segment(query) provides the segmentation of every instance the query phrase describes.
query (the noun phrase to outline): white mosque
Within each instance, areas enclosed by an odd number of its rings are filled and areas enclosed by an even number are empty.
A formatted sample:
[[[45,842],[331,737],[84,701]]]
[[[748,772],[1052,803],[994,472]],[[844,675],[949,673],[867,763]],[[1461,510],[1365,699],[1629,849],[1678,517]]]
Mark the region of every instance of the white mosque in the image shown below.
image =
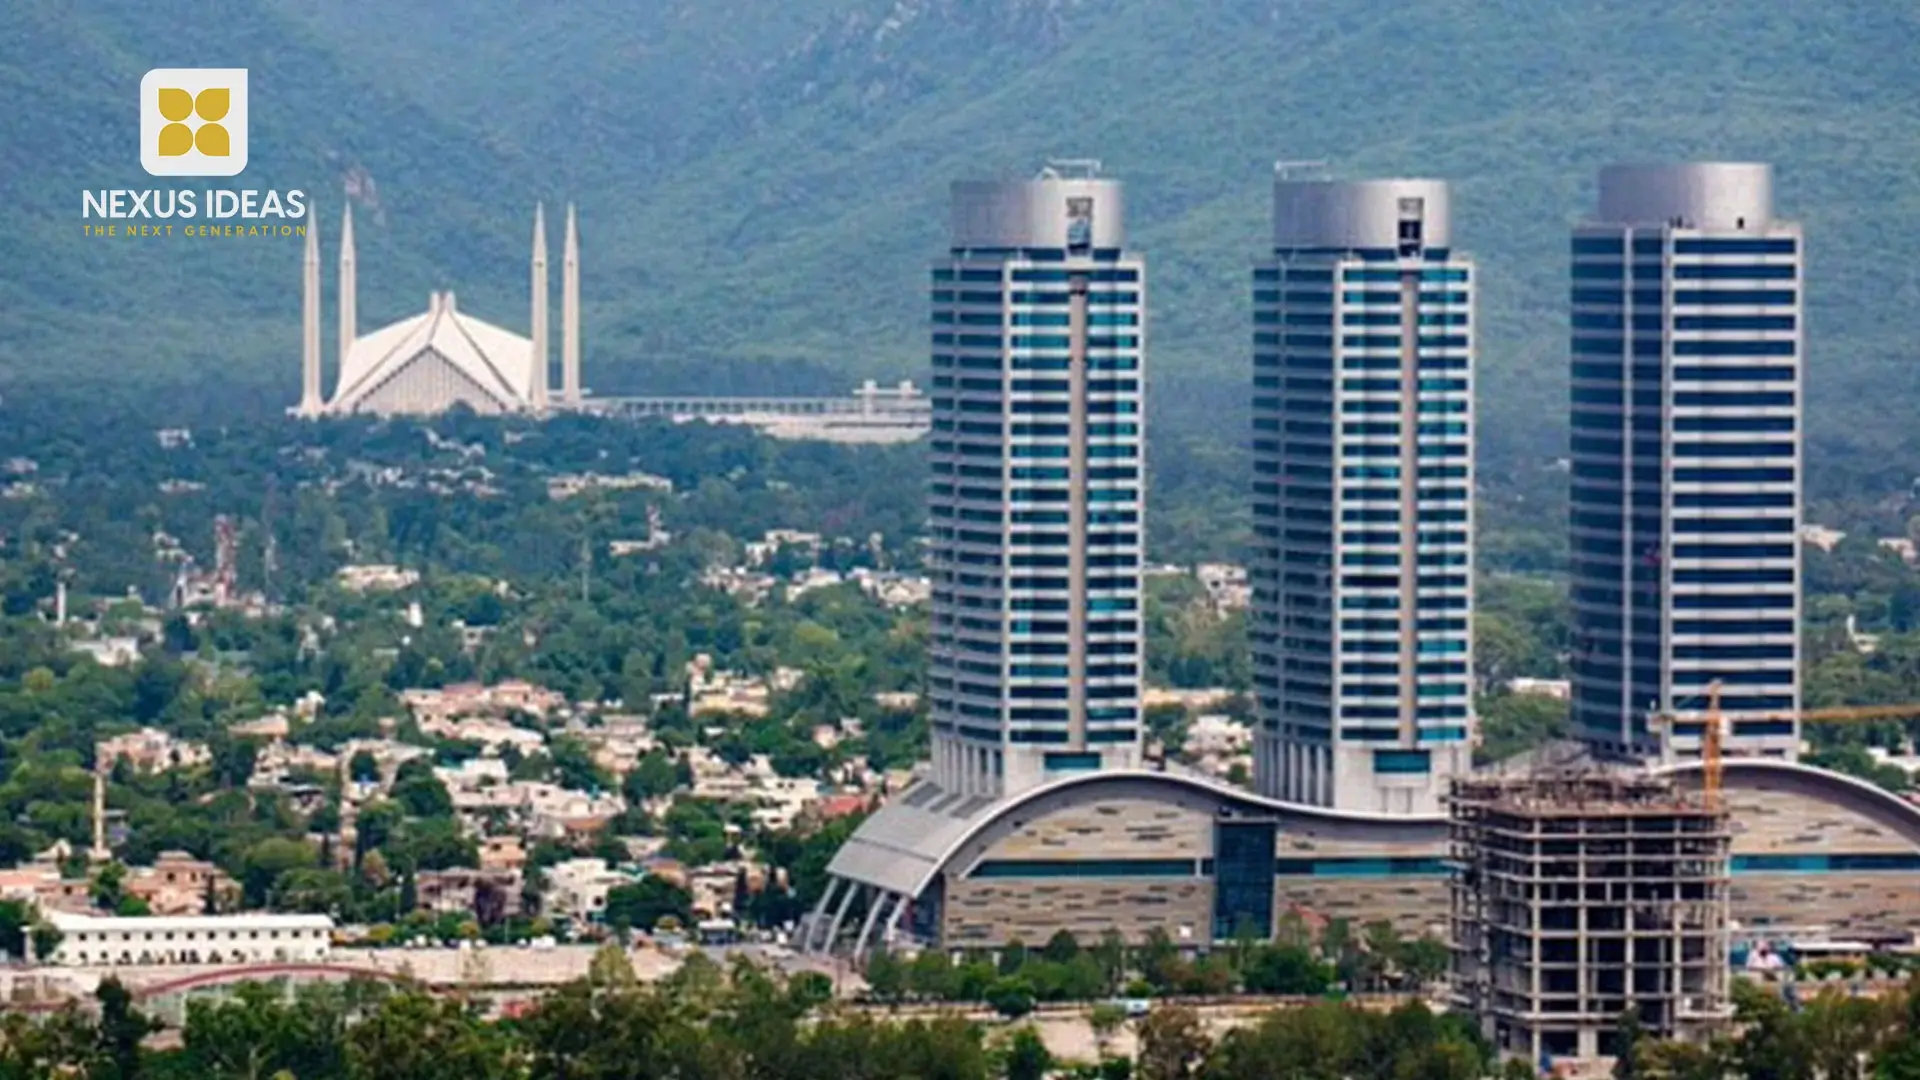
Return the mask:
[[[557,401],[549,396],[547,248],[542,208],[536,208],[531,269],[531,339],[458,311],[452,291],[431,293],[426,311],[361,336],[356,311],[357,290],[351,204],[344,213],[339,261],[339,321],[338,378],[332,398],[323,400],[321,369],[320,261],[317,225],[309,224],[304,260],[302,396],[294,415],[309,418],[352,415],[431,415],[461,404],[479,414],[539,413],[581,405],[578,244],[574,208],[568,206],[563,250],[562,385]]]

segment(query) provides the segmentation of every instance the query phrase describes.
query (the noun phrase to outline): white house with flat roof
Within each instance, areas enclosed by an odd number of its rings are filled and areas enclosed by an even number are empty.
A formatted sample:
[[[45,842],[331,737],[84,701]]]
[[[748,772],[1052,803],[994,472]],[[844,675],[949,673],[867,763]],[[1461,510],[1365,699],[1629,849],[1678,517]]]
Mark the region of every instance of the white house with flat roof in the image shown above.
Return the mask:
[[[108,917],[51,911],[44,917],[62,936],[52,955],[41,960],[63,966],[94,966],[316,962],[326,959],[331,947],[332,918],[321,915],[261,914],[164,917]]]

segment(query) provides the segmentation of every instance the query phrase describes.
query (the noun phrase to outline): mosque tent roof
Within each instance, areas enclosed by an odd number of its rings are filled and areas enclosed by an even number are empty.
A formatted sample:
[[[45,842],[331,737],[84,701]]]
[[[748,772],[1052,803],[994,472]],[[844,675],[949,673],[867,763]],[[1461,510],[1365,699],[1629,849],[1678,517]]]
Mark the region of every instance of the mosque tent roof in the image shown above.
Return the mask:
[[[431,294],[427,311],[357,338],[342,362],[337,394],[327,408],[332,412],[383,411],[373,399],[379,390],[410,370],[417,376],[420,365],[440,365],[445,369],[435,375],[464,385],[496,410],[519,410],[528,406],[533,378],[532,340],[457,310],[453,292]]]

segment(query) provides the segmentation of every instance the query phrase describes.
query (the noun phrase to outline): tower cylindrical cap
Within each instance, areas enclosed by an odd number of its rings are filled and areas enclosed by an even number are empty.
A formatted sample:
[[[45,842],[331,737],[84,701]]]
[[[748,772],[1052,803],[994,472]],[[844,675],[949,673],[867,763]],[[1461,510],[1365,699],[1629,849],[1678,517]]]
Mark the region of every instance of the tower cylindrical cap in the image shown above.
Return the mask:
[[[1013,248],[1065,248],[1073,245],[1112,250],[1125,247],[1124,194],[1122,183],[1111,179],[1043,176],[1035,179],[1012,181],[959,181],[951,187],[951,246],[956,249]]]
[[[1450,245],[1450,189],[1445,181],[1430,179],[1316,180],[1274,180],[1273,239],[1275,248],[1397,248],[1401,221],[1416,218],[1422,222],[1421,241],[1424,246],[1445,247]]]
[[[1705,162],[1657,165],[1613,165],[1602,169],[1599,179],[1598,221],[1611,224],[1658,224],[1678,220],[1689,228],[1714,229],[1760,228],[1772,219],[1772,167],[1764,163]]]

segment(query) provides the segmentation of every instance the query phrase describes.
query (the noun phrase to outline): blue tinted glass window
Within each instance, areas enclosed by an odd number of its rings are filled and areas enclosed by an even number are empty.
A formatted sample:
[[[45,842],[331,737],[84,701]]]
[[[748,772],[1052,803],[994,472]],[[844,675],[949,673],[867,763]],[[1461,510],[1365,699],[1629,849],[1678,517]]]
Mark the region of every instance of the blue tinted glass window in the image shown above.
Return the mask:
[[[1755,280],[1794,280],[1796,268],[1790,264],[1683,264],[1674,267],[1674,277],[1679,280],[1704,281]]]
[[[1761,381],[1793,381],[1795,374],[1791,367],[1760,368],[1748,367],[1725,367],[1677,366],[1673,369],[1675,381],[1728,382]]]
[[[1748,416],[1682,416],[1675,418],[1673,430],[1681,432],[1791,433],[1795,428],[1794,417]]]
[[[1793,315],[1778,315],[1678,315],[1675,320],[1675,329],[1683,331],[1793,331],[1797,322]]]
[[[1795,395],[1790,391],[1761,391],[1739,392],[1711,391],[1680,391],[1674,395],[1675,404],[1684,407],[1710,407],[1747,408],[1792,407],[1795,403]]]
[[[1571,254],[1576,255],[1622,255],[1624,251],[1624,238],[1617,234],[1592,236],[1574,236],[1571,243]]]
[[[1423,750],[1379,750],[1374,752],[1374,769],[1377,774],[1423,774],[1430,771],[1430,753]]]
[[[1687,237],[1674,240],[1674,253],[1682,255],[1790,255],[1796,253],[1795,239],[1784,237],[1751,238],[1747,237]]]
[[[1220,821],[1215,827],[1214,851],[1215,899],[1213,917],[1213,938],[1224,941],[1246,931],[1261,939],[1271,937],[1275,887],[1276,825],[1273,821]]]
[[[1674,302],[1678,305],[1723,306],[1781,306],[1792,305],[1796,299],[1796,291],[1788,289],[1678,289],[1674,293]]]
[[[1791,356],[1795,354],[1796,342],[1789,340],[1678,340],[1672,343],[1675,356],[1707,356],[1770,357]]]

